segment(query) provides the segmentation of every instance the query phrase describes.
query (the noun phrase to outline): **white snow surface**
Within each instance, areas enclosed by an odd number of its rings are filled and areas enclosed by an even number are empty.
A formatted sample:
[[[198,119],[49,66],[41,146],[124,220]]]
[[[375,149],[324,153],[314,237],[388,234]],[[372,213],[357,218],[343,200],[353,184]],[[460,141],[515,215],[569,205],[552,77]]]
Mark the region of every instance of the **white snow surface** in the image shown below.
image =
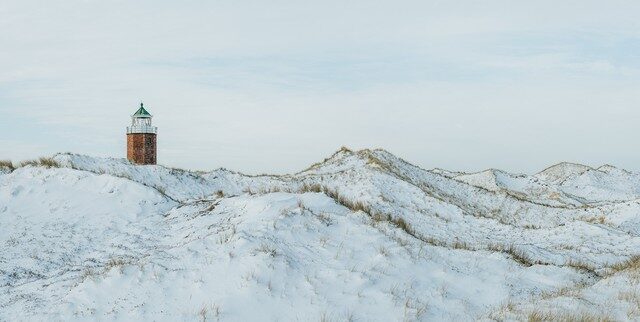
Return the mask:
[[[640,319],[640,249],[640,175],[608,165],[594,168],[564,162],[531,176],[492,169],[472,175],[439,169],[428,171],[415,166],[383,150],[341,151],[297,174],[278,176],[249,176],[223,169],[202,173],[156,166],[135,166],[126,161],[60,153],[54,157],[60,168],[26,166],[0,173],[0,321],[40,320],[269,321],[419,321],[526,320],[536,314],[577,319],[593,316],[623,321]]]

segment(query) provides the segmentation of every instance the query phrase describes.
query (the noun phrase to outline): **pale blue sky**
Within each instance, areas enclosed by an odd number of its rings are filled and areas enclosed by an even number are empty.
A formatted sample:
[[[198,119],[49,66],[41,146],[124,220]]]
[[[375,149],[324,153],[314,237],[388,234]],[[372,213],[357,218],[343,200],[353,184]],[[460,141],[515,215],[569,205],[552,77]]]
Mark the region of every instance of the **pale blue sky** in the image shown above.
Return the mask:
[[[125,156],[125,127],[140,101],[145,101],[159,129],[159,163],[197,169],[224,167],[249,172],[294,172],[324,158],[344,144],[353,148],[382,147],[420,166],[472,171],[494,167],[516,172],[534,172],[561,160],[597,166],[606,162],[640,172],[640,152],[637,141],[640,118],[640,18],[640,1],[459,1],[225,1],[4,1],[0,2],[0,158],[17,160],[67,151],[91,155],[121,157]]]

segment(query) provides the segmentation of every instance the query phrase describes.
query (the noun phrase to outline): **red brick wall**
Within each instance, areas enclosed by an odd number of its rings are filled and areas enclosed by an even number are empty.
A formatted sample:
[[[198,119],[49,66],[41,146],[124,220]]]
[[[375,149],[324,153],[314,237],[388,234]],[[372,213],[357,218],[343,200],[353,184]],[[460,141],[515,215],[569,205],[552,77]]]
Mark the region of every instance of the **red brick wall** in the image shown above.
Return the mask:
[[[157,160],[157,138],[156,134],[144,133],[136,133],[132,134],[127,134],[127,157],[129,161],[135,164],[156,164]]]

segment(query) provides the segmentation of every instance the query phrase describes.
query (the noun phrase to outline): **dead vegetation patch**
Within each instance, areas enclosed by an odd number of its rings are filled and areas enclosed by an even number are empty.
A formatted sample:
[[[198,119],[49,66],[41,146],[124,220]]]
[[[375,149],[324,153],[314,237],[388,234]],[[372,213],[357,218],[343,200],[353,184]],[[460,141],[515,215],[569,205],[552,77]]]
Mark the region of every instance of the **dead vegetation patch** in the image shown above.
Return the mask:
[[[277,192],[300,193],[322,193],[333,199],[337,203],[354,212],[363,212],[371,219],[373,224],[376,225],[383,223],[387,223],[403,231],[409,235],[421,241],[434,246],[462,250],[473,251],[486,250],[499,252],[508,254],[517,262],[524,266],[543,265],[553,265],[532,257],[524,250],[513,244],[508,245],[500,244],[491,244],[487,246],[475,246],[457,238],[452,241],[448,241],[429,236],[422,236],[403,218],[386,213],[380,212],[371,205],[362,201],[351,199],[342,194],[336,189],[315,183],[311,184],[305,183],[296,190],[270,187],[269,192]],[[575,259],[571,259],[559,266],[566,266],[592,274],[600,276],[596,272],[596,268],[590,263]],[[371,162],[378,162],[385,164],[373,157]],[[639,260],[637,265],[640,265]]]
[[[527,317],[527,321],[532,322],[544,322],[548,321],[561,322],[573,322],[577,321],[586,322],[610,322],[617,321],[612,317],[591,312],[559,312],[551,311],[535,310],[537,311],[530,312]]]
[[[609,266],[609,273],[612,275],[623,271],[627,273],[630,278],[636,282],[640,282],[640,254],[632,257],[625,261]]]

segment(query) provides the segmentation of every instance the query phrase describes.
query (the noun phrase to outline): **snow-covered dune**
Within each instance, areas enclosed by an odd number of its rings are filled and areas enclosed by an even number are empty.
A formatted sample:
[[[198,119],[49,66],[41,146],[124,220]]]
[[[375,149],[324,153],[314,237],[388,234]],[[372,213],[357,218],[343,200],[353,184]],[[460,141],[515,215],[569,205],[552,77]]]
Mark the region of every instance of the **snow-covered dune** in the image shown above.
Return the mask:
[[[341,151],[297,174],[281,176],[249,176],[223,169],[202,173],[156,166],[135,166],[126,161],[60,153],[53,158],[60,167],[28,166],[0,173],[0,320],[153,320],[164,321],[217,319],[227,321],[273,320],[289,321],[342,320],[382,321],[409,320],[524,320],[532,318],[637,320],[640,316],[640,252],[639,175],[610,166],[594,168],[572,164],[559,164],[532,176],[489,170],[475,174],[421,169],[383,150]]]

